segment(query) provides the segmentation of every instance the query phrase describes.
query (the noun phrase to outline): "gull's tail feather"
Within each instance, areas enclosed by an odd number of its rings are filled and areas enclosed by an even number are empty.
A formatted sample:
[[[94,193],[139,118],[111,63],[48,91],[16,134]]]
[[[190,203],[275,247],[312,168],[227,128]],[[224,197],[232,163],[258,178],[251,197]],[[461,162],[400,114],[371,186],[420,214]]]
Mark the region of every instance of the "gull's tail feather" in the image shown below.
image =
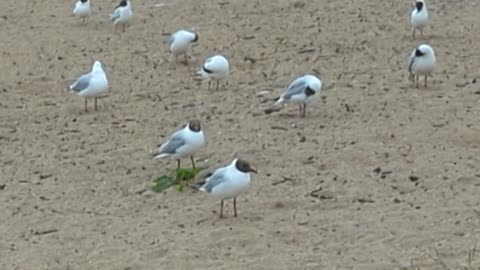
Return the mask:
[[[204,191],[206,190],[204,189],[203,186],[206,182],[207,181],[201,181],[201,182],[190,184],[190,187],[195,190]]]
[[[151,158],[154,159],[160,159],[170,156],[170,154],[166,153],[160,153],[158,150],[156,151],[151,154]]]
[[[281,104],[285,102],[285,98],[284,100],[283,96],[282,96],[278,98],[275,104],[276,105]]]
[[[76,83],[76,82],[72,84],[67,87],[67,91],[71,92],[75,92],[74,87],[75,89]]]

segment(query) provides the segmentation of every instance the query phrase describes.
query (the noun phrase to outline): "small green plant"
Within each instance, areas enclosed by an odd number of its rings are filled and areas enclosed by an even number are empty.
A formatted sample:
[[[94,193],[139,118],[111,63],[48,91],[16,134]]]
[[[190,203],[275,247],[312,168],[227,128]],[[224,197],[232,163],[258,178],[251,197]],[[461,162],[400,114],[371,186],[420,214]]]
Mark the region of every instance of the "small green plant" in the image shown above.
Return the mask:
[[[203,170],[200,168],[179,168],[179,169],[172,171],[168,174],[157,177],[153,182],[153,186],[152,188],[154,192],[162,192],[167,189],[173,186],[180,192],[184,189],[191,180],[195,179],[196,175]]]

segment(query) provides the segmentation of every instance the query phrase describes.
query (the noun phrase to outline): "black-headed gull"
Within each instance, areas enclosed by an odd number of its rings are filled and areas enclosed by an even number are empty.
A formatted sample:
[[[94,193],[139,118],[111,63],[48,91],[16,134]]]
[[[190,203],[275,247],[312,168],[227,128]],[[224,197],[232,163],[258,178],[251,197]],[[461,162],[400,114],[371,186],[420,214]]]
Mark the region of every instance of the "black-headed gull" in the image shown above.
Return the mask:
[[[74,15],[75,15],[81,18],[83,24],[85,23],[86,19],[91,13],[91,11],[90,0],[78,0],[76,3],[73,11]]]
[[[108,89],[109,85],[107,77],[102,67],[102,63],[99,61],[95,61],[93,65],[92,69],[90,73],[81,75],[74,83],[69,86],[69,91],[75,93],[85,99],[85,111],[88,112],[87,105],[87,98],[94,98],[94,107],[97,111],[97,98],[103,95]]]
[[[424,38],[424,34],[423,31],[424,27],[428,24],[429,18],[429,16],[426,4],[424,0],[416,0],[415,3],[415,9],[411,12],[411,16],[412,34],[413,39],[415,39],[415,35],[417,30],[419,30],[422,38]]]
[[[253,167],[245,160],[236,158],[228,166],[219,168],[211,174],[207,175],[204,182],[195,184],[195,187],[200,190],[209,193],[214,198],[221,201],[220,208],[220,217],[223,217],[224,200],[233,198],[234,217],[237,217],[236,199],[238,195],[248,190],[251,179],[250,172],[257,173],[257,170]]]
[[[318,76],[310,74],[306,74],[297,78],[291,82],[288,86],[286,91],[281,95],[276,104],[282,104],[282,105],[286,102],[294,103],[299,105],[300,116],[303,117],[306,115],[306,108],[307,104],[315,94],[320,92],[322,87],[322,82]]]
[[[188,63],[187,50],[190,44],[191,44],[198,41],[198,34],[191,31],[185,30],[178,30],[170,36],[169,42],[170,46],[170,51],[175,57],[176,61],[178,61],[178,55],[184,54],[185,58],[185,63]]]
[[[229,74],[230,70],[230,67],[228,59],[222,55],[214,55],[214,56],[207,58],[204,62],[201,68],[200,73],[204,79],[208,80],[208,89],[211,90],[211,80],[214,80],[216,83],[216,91],[219,87],[219,81],[226,78]]]
[[[425,76],[424,81],[424,86],[427,87],[427,77],[431,75],[436,65],[436,58],[435,53],[432,47],[426,44],[422,44],[415,49],[411,54],[409,59],[409,63],[408,70],[410,74],[409,78],[415,83],[416,82],[418,87],[419,78],[422,74]]]
[[[113,22],[115,26],[115,31],[117,31],[117,27],[120,23],[121,24],[123,28],[123,32],[125,32],[126,26],[131,20],[133,16],[133,12],[131,6],[131,2],[128,0],[121,0],[119,4],[114,10],[110,17]]]
[[[193,154],[203,147],[205,144],[205,138],[203,130],[201,129],[200,120],[190,120],[187,125],[183,128],[173,133],[165,143],[158,146],[159,147],[152,155],[152,159],[159,159],[167,157],[173,158],[177,160],[177,171],[180,167],[180,159],[184,157],[190,156],[193,168],[195,168],[195,162],[193,156]]]

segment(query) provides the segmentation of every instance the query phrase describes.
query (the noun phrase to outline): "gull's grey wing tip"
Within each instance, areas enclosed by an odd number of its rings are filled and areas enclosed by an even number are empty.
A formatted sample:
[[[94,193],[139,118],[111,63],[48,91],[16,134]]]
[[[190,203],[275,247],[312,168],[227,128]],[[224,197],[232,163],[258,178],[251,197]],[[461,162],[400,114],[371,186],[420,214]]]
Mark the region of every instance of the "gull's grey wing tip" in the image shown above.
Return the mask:
[[[201,188],[205,191],[209,193],[216,187],[225,182],[226,180],[224,173],[226,172],[222,171],[217,171],[214,173],[212,173],[206,176],[205,178],[205,182],[202,186]]]
[[[159,153],[162,154],[175,154],[180,147],[186,144],[186,141],[181,137],[172,137],[167,143],[160,147],[160,149]]]
[[[300,80],[296,82],[291,84],[288,88],[281,96],[284,100],[289,100],[292,96],[300,94],[307,88],[307,84],[305,80]]]
[[[78,78],[76,82],[71,85],[69,87],[71,91],[78,93],[88,88],[90,84],[91,75],[83,75],[82,76]]]

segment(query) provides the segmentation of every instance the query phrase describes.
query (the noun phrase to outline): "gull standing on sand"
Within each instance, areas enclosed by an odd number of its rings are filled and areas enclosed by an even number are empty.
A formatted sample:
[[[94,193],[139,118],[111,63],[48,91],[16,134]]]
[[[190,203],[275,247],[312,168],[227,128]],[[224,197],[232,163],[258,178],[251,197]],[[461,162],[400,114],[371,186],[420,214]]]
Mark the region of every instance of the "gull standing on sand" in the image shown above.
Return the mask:
[[[306,115],[306,110],[307,104],[315,94],[320,92],[322,87],[322,82],[318,76],[310,74],[306,74],[297,78],[289,84],[286,91],[281,95],[276,104],[282,104],[282,105],[286,102],[290,102],[299,105],[300,116],[303,117]]]
[[[211,174],[207,175],[205,181],[194,185],[194,188],[209,193],[214,198],[221,201],[220,208],[220,218],[223,218],[223,214],[224,200],[233,198],[234,217],[237,217],[236,199],[238,195],[248,190],[251,178],[250,172],[257,173],[257,170],[253,167],[245,160],[236,158],[227,166],[218,169]]]
[[[188,64],[187,50],[190,44],[191,44],[198,41],[198,34],[190,31],[184,30],[178,30],[170,36],[169,42],[170,46],[170,51],[175,57],[176,61],[178,61],[178,55],[184,54],[185,58],[185,63]]]
[[[201,69],[200,73],[204,79],[208,80],[208,89],[211,90],[211,80],[216,81],[216,90],[218,90],[220,80],[225,79],[229,74],[230,68],[229,61],[224,56],[220,55],[214,55],[214,56],[207,58],[204,62]]]
[[[418,87],[418,83],[420,75],[424,75],[424,86],[427,87],[427,77],[430,76],[434,69],[436,64],[436,58],[435,53],[432,47],[426,44],[422,44],[415,49],[412,53],[409,60],[409,65],[408,70],[410,74],[409,79],[413,81]]]
[[[90,1],[91,0],[78,0],[76,3],[73,11],[74,15],[75,15],[81,18],[83,25],[85,22],[87,17],[91,14]]]
[[[107,91],[109,86],[107,78],[105,73],[102,67],[102,63],[99,61],[95,61],[93,65],[92,69],[90,73],[81,75],[74,83],[69,86],[69,91],[75,93],[85,99],[85,112],[88,112],[87,105],[87,99],[94,97],[94,107],[97,112],[97,98],[101,96]]]
[[[195,161],[192,155],[205,145],[205,137],[202,129],[201,128],[200,121],[196,120],[190,120],[187,125],[183,128],[173,133],[165,143],[158,146],[159,148],[153,153],[152,158],[155,159],[160,159],[165,157],[169,157],[173,158],[177,160],[177,171],[180,167],[180,159],[184,157],[190,156],[193,168],[195,168]]]
[[[415,4],[415,8],[411,13],[411,14],[412,36],[415,41],[415,35],[417,30],[419,30],[422,38],[424,38],[424,34],[423,31],[424,27],[428,24],[429,16],[426,4],[424,0],[416,0]]]
[[[131,20],[133,16],[133,12],[131,8],[131,2],[128,0],[121,0],[119,4],[114,10],[110,17],[113,22],[115,26],[115,31],[117,31],[117,27],[120,23],[121,24],[123,28],[123,32],[125,32],[126,26]]]

